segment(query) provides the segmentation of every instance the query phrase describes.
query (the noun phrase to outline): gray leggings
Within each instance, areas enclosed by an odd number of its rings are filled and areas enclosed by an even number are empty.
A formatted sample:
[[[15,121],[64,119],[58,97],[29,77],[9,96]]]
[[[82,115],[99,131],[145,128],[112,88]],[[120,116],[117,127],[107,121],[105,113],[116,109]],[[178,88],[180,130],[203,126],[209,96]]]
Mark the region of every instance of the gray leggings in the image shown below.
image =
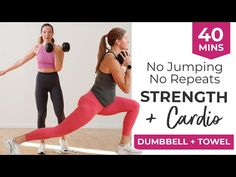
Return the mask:
[[[48,93],[49,91],[53,105],[55,114],[56,114],[58,120],[58,124],[59,124],[65,119],[64,110],[64,103],[63,96],[60,84],[59,77],[57,72],[49,73],[44,73],[38,72],[36,79],[36,88],[35,92],[36,102],[38,113],[38,128],[42,128],[46,127],[45,124],[46,117],[47,113],[47,109]]]

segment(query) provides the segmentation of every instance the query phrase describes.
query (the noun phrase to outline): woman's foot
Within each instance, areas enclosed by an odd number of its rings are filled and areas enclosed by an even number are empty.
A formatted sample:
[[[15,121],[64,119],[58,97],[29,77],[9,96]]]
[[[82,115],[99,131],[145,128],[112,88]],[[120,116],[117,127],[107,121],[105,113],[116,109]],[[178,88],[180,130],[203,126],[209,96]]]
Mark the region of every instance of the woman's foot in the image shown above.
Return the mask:
[[[117,155],[138,155],[142,154],[142,151],[134,148],[129,144],[119,144],[116,151]]]
[[[20,145],[15,142],[14,138],[10,138],[6,140],[5,143],[8,153],[12,155],[17,155],[21,154],[19,150]]]
[[[39,147],[37,151],[38,154],[43,155],[45,154],[45,143],[40,143]]]
[[[69,152],[68,144],[66,140],[62,138],[60,138],[59,141],[59,143],[61,146],[60,152],[62,153],[66,153]]]

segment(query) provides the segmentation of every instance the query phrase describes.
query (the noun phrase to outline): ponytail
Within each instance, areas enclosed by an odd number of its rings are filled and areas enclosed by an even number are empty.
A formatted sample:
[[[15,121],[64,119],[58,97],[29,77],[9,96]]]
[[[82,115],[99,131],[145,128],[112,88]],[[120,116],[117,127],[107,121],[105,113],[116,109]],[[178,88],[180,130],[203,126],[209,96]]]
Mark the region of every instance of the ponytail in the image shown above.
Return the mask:
[[[116,27],[118,28],[114,28],[110,30],[108,34],[102,36],[101,40],[100,41],[98,54],[97,56],[98,60],[95,73],[97,73],[99,70],[100,65],[103,60],[104,57],[106,53],[106,50],[109,50],[106,45],[108,43],[110,46],[110,47],[114,46],[117,39],[122,39],[122,36],[123,38],[126,32],[127,31],[122,28]],[[107,38],[107,43],[106,42],[106,36]]]
[[[102,36],[101,41],[100,39],[99,50],[97,56],[98,61],[97,64],[95,73],[97,73],[99,70],[100,65],[106,53],[107,46],[106,43],[106,39],[104,39],[108,36],[107,35],[103,35],[105,36]]]

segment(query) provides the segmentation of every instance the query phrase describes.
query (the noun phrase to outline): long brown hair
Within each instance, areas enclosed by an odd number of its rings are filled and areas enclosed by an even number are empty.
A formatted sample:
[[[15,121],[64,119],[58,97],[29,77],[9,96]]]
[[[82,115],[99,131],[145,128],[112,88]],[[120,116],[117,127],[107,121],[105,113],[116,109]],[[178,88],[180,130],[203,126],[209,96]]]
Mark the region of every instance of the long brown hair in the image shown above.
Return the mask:
[[[41,28],[40,33],[42,33],[42,31],[45,26],[49,26],[52,30],[52,33],[54,33],[54,29],[52,25],[48,23],[46,23],[42,25]],[[44,43],[43,42],[43,40],[42,36],[40,36],[38,42],[40,44]],[[53,37],[52,39],[52,43],[56,42],[55,41]]]
[[[110,50],[107,47],[106,41],[106,37],[107,37],[107,41],[111,48],[114,45],[116,40],[119,39],[119,40],[124,37],[124,36],[126,32],[127,31],[121,28],[117,27],[118,28],[114,28],[110,30],[108,34],[102,36],[101,40],[100,41],[99,47],[98,54],[97,56],[98,60],[95,73],[97,73],[99,70],[100,65],[106,53],[106,50]]]

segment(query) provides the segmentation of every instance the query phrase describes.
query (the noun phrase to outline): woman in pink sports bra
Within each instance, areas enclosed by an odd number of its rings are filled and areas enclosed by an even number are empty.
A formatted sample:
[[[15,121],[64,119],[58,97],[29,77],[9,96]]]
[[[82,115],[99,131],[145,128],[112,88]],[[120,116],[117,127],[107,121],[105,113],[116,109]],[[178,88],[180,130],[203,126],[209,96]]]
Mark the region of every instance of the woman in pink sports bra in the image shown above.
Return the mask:
[[[53,104],[54,110],[58,120],[58,125],[65,119],[64,110],[64,101],[59,79],[58,72],[63,68],[64,52],[61,46],[54,44],[54,37],[53,39],[54,30],[52,24],[46,23],[41,26],[41,35],[39,39],[39,44],[35,46],[21,59],[17,61],[17,62],[6,69],[0,72],[0,76],[5,74],[12,70],[13,70],[23,65],[27,62],[31,60],[36,56],[38,67],[38,73],[36,79],[36,84],[35,95],[38,114],[38,122],[37,124],[38,128],[42,128],[46,127],[45,123],[47,111],[48,92],[50,93],[51,99]],[[59,140],[61,147],[61,153],[65,152],[69,150],[67,146],[68,146],[63,135]],[[42,139],[39,146],[37,153],[40,154],[45,154],[45,141]],[[46,52],[45,46],[48,42],[53,44],[53,52]]]

